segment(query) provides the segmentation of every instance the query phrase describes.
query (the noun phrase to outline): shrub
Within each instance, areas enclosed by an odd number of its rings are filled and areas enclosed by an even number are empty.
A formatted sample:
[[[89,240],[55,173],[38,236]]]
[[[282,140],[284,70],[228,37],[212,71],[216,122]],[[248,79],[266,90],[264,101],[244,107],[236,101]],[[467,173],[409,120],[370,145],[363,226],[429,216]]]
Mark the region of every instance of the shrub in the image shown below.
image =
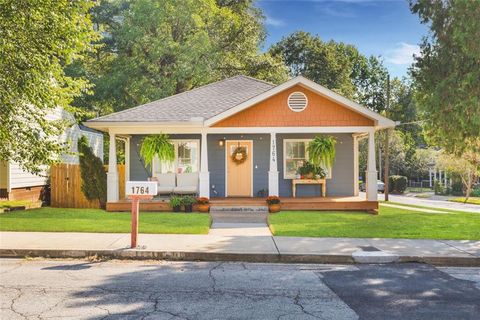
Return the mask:
[[[451,191],[452,195],[459,196],[460,196],[464,195],[463,188],[463,183],[460,181],[454,180],[454,182],[452,184]]]
[[[437,180],[435,180],[434,185],[434,193],[437,195],[441,195],[445,194],[445,190],[441,183]]]
[[[99,204],[102,209],[106,208],[107,194],[107,176],[101,159],[94,154],[92,149],[88,144],[87,137],[83,136],[79,138],[77,143],[79,155],[80,169],[81,179],[82,177],[81,189],[83,193],[88,200],[98,200]]]
[[[406,189],[407,185],[407,178],[404,176],[394,175],[389,177],[389,191],[393,193],[403,194]]]
[[[471,192],[471,195],[469,196],[476,197],[480,197],[480,185],[476,185],[478,186],[475,186]]]

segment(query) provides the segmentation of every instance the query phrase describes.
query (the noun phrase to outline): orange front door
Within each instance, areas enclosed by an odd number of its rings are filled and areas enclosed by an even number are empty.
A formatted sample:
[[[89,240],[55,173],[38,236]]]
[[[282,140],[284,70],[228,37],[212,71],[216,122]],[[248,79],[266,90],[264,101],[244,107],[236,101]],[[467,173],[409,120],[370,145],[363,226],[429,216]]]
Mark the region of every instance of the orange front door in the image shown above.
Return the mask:
[[[252,197],[253,179],[252,175],[253,153],[253,141],[226,141],[226,171],[227,188],[226,192],[227,196],[240,197],[245,196]],[[244,149],[246,156],[245,161],[241,161],[241,156],[235,152]],[[236,162],[232,157],[236,157]]]

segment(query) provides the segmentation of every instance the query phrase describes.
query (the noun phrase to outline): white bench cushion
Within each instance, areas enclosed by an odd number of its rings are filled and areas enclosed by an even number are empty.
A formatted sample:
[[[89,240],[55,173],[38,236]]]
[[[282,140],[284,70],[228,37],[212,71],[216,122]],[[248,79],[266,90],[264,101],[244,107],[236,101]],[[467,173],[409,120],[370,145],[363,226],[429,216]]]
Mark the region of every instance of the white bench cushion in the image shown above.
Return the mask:
[[[154,177],[156,177],[158,182],[158,187],[169,187],[174,188],[176,185],[176,177],[174,173],[156,173],[155,172]]]
[[[197,187],[195,186],[185,186],[181,187],[175,187],[173,191],[175,192],[173,193],[184,194],[193,194],[197,193]]]
[[[182,174],[177,174],[177,187],[192,186],[198,187],[198,173],[180,173]]]
[[[157,189],[157,194],[168,194],[173,193],[174,189],[174,187],[164,186],[158,186]]]

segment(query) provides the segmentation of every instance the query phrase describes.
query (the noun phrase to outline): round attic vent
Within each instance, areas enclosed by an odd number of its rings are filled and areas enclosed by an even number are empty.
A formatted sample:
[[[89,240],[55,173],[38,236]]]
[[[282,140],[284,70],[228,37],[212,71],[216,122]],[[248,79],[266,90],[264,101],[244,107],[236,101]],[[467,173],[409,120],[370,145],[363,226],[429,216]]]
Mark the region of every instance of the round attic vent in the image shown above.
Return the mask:
[[[294,92],[289,95],[288,100],[288,105],[291,110],[295,112],[300,112],[304,110],[307,106],[308,105],[308,101],[307,97],[304,93],[300,92]]]

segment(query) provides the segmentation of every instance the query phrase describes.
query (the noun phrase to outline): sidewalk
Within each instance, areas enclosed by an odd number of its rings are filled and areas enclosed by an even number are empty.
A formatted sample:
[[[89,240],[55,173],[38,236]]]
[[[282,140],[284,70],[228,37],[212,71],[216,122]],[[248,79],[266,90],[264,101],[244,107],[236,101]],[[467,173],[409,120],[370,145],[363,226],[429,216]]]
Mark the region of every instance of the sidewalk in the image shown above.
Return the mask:
[[[480,266],[480,241],[419,240],[403,239],[318,238],[255,236],[195,235],[166,235],[144,234],[139,235],[139,248],[129,250],[130,234],[82,233],[12,232],[0,232],[0,257],[14,257],[37,256],[59,258],[101,256],[122,259],[153,259],[219,261],[278,262],[303,263],[372,263],[395,262],[422,262],[438,265],[461,266]]]

